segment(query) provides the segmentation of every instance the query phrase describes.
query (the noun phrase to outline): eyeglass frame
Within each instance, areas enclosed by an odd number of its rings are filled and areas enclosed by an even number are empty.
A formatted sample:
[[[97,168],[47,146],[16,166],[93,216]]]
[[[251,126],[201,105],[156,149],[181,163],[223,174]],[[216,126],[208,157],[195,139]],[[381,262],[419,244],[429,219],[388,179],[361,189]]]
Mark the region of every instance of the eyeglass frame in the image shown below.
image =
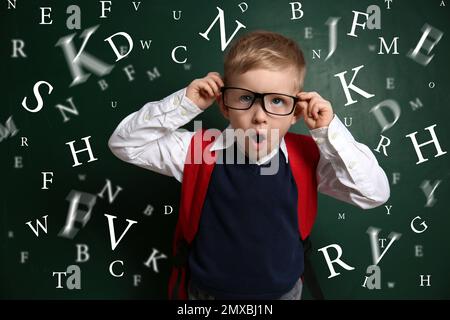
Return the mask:
[[[275,115],[280,116],[287,116],[291,114],[295,109],[297,103],[300,99],[300,98],[293,96],[285,94],[270,92],[272,93],[262,93],[254,92],[250,90],[244,88],[228,86],[224,86],[220,88],[220,92],[222,93],[222,101],[225,106],[232,109],[237,110],[248,110],[253,106],[255,101],[259,98],[261,98],[261,104],[263,108],[263,109],[266,113]],[[273,94],[285,96],[290,97],[294,99],[294,103],[292,109],[289,113],[283,114],[279,114],[271,112],[266,109],[264,99],[266,95],[270,95]],[[254,97],[249,107],[243,109],[241,108],[237,108],[229,106],[225,104],[225,99],[224,94],[227,89],[238,89],[250,92],[254,95]]]

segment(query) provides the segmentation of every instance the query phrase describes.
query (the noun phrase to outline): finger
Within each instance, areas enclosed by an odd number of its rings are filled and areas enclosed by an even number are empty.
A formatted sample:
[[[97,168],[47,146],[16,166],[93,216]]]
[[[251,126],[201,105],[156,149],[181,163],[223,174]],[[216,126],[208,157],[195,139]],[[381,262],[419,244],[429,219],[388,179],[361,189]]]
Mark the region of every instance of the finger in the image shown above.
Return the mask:
[[[313,97],[313,99],[312,97],[310,101],[309,99],[308,109],[308,113],[310,117],[313,117],[313,108],[317,103],[319,100],[318,101],[317,97]]]
[[[305,104],[306,102],[301,101],[297,101],[295,104],[295,112],[296,114],[300,114],[300,116],[303,115],[303,109],[305,108]]]
[[[308,119],[308,114],[307,116],[308,110],[308,104],[305,102],[302,109],[302,114],[305,121]]]
[[[211,75],[211,78],[214,79],[214,80],[219,87],[220,88],[224,86],[224,83],[221,77],[220,78],[220,74],[215,74]]]
[[[212,71],[214,72],[209,72],[207,75],[207,76],[220,75],[218,72]]]
[[[313,118],[312,111],[313,106],[316,101],[313,99],[311,99],[308,104],[308,111],[307,109],[308,116],[309,118]]]
[[[301,92],[296,95],[299,99],[301,101],[305,101],[310,100],[306,98],[306,92]]]
[[[207,77],[209,77],[213,79],[214,79],[214,81],[218,84],[219,88],[223,86],[224,86],[224,85],[221,75],[217,72],[212,72],[208,73]]]
[[[320,102],[315,102],[317,103],[313,104],[311,113],[312,113],[314,119],[317,120],[319,119],[319,114],[320,106],[321,106]]]
[[[322,101],[322,99],[317,97],[313,97],[309,102],[309,111],[310,117],[314,117],[316,120],[316,116],[314,114],[314,109],[316,105],[320,105]]]
[[[296,106],[299,110],[301,116],[304,117],[304,109],[306,109],[308,104],[306,103],[308,102],[300,101],[298,102],[297,102]]]
[[[300,101],[298,102],[297,103],[297,104],[300,108],[302,111],[303,113],[303,109],[307,109],[308,105],[308,102],[304,101]]]
[[[314,92],[301,92],[299,98],[303,100],[309,100],[313,98],[314,97],[319,96],[320,98],[320,96],[317,92],[313,91]]]
[[[206,79],[205,77],[205,81],[207,82],[214,92],[214,96],[215,94],[216,96],[220,94],[219,86],[218,85],[211,77],[207,77]]]
[[[201,82],[199,85],[199,87],[211,97],[215,97],[213,89],[210,86],[208,82]]]

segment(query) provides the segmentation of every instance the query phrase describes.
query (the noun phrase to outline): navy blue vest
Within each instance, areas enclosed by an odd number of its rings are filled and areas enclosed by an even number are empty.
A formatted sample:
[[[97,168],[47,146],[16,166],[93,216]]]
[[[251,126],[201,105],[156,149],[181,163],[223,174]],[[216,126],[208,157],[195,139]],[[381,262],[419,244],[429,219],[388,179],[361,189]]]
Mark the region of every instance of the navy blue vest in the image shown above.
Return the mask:
[[[304,271],[303,248],[298,229],[297,206],[297,187],[289,165],[280,148],[278,153],[267,163],[260,166],[251,162],[245,156],[246,164],[228,163],[224,160],[215,164],[209,184],[199,223],[199,227],[189,255],[189,265],[192,284],[220,299],[277,299],[290,290]],[[279,169],[275,175],[260,175],[261,166],[268,166],[278,156]],[[236,160],[239,151],[236,142],[233,147]],[[218,157],[224,156],[225,152],[219,151]]]

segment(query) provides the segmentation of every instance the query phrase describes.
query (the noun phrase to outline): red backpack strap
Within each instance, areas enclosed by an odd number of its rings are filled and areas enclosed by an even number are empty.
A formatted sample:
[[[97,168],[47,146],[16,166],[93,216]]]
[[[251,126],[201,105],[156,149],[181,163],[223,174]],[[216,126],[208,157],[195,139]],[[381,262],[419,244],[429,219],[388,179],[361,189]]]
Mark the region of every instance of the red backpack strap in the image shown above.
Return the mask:
[[[291,167],[298,190],[298,210],[299,232],[302,240],[304,251],[304,272],[302,276],[302,281],[308,288],[314,299],[323,300],[324,296],[314,271],[310,257],[312,248],[309,236],[315,220],[317,209],[317,183],[316,172],[318,163],[320,159],[320,153],[316,144],[313,139],[309,136],[291,133],[286,133],[285,138],[286,146],[288,150],[289,163]]]
[[[186,265],[186,261],[182,261],[181,252],[183,238],[181,234],[181,229],[179,223],[177,223],[174,239],[173,250],[173,264],[169,280],[168,291],[168,299],[171,300],[179,300],[177,299],[186,300],[187,298],[187,286]]]
[[[180,212],[179,221],[181,225],[183,235],[188,243],[190,244],[194,238],[197,231],[200,217],[207,191],[210,179],[216,160],[216,153],[210,150],[216,135],[221,133],[215,129],[209,129],[206,133],[205,128],[195,134],[191,140],[184,167],[181,194]]]
[[[316,171],[318,162],[320,158],[320,154],[317,146],[313,139],[309,136],[288,132],[284,137],[288,153],[289,163],[297,186],[298,194],[298,212],[299,232],[303,241],[308,237],[312,229],[315,219],[317,211],[317,184]]]
[[[212,171],[216,160],[216,155],[214,151],[210,152],[211,142],[215,140],[215,135],[217,131],[211,130],[213,136],[206,135],[203,128],[194,134],[191,140],[184,164],[179,215],[173,242],[173,248],[174,264],[169,281],[169,299],[187,299],[187,286],[189,279],[189,272],[187,263],[187,259],[190,246],[198,229],[199,222]]]

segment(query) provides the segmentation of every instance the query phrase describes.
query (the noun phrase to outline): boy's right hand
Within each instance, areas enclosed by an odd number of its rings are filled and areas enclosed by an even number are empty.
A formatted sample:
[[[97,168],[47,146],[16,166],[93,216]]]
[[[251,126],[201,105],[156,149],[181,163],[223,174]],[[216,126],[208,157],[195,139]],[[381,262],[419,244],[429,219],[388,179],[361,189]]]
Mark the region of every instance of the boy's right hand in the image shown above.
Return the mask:
[[[196,79],[191,82],[187,88],[186,92],[186,96],[200,108],[203,110],[207,109],[208,107],[212,105],[217,96],[221,95],[220,88],[224,86],[223,80],[218,72],[209,72],[205,78]]]

